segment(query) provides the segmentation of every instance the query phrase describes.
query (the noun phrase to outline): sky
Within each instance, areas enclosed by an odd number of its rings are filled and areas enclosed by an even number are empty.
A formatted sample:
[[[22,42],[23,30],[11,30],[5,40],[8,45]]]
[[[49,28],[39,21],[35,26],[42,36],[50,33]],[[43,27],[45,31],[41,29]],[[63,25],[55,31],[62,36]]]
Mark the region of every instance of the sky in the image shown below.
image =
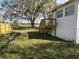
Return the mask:
[[[68,1],[69,0],[57,0],[57,3],[64,3]],[[14,1],[12,0],[5,0],[7,1],[8,1],[9,5],[10,4]],[[0,0],[0,6],[4,1],[4,0]]]
[[[14,1],[12,0],[6,0],[8,3],[9,4],[10,4]],[[4,1],[4,0],[0,0],[0,6]]]
[[[57,0],[58,3],[63,3],[69,0]],[[3,1],[5,0],[0,0],[0,5]],[[11,0],[7,0],[9,3],[13,1]]]
[[[6,9],[2,7],[2,5],[4,1],[5,0],[0,0],[0,15],[2,12],[3,14],[5,10],[3,9]],[[14,0],[6,0],[10,6],[12,5],[13,1]]]
[[[69,0],[57,0],[57,3],[64,3],[68,1]]]

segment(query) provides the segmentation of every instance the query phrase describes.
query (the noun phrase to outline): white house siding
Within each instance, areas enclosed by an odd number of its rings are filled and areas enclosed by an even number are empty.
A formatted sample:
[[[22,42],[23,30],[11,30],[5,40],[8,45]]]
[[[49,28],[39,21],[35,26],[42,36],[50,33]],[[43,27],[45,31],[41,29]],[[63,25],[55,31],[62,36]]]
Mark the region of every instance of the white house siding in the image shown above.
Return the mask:
[[[63,17],[59,18],[57,18],[57,23],[56,32],[56,36],[64,39],[68,41],[71,41],[76,39],[76,23],[77,19],[76,14],[76,9],[77,9],[75,6],[75,14],[74,15],[66,16],[65,15],[65,8],[71,6],[71,5],[75,5],[76,6],[76,2],[71,2],[73,3],[70,3],[62,7],[61,7],[56,11],[61,10],[63,9],[64,11],[63,15],[64,13]]]
[[[76,28],[75,24],[76,26],[75,22],[76,24],[75,19],[76,21],[75,16],[68,16],[70,17],[65,17],[61,19],[57,19],[57,24],[58,22],[57,27],[56,34],[57,36],[66,40],[75,40],[76,38],[76,30],[75,26]]]
[[[79,43],[79,1],[77,1],[77,26],[76,37],[76,43]]]

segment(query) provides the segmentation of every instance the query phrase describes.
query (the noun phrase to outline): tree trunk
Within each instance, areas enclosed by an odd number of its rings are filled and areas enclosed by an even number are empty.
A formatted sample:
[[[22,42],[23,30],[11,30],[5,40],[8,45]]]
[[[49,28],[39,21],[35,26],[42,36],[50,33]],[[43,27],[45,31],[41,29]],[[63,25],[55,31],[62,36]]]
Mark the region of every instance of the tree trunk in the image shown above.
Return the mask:
[[[34,20],[31,20],[31,27],[34,28]]]

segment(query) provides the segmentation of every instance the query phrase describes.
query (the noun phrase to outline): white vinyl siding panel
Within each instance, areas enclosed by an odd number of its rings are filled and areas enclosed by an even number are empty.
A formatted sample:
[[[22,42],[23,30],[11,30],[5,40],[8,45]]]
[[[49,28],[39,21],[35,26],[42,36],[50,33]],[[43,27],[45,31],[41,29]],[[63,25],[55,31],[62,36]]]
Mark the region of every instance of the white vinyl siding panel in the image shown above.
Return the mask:
[[[56,18],[57,19],[56,24],[57,22],[56,29],[56,36],[64,39],[64,40],[71,41],[75,41],[76,39],[76,33],[77,19],[77,13],[76,8],[77,10],[76,4],[77,6],[76,2],[77,1],[73,2],[72,2],[61,7],[57,9],[57,11],[53,12],[56,16],[55,15]],[[59,11],[60,11],[63,10],[63,15],[64,16],[60,17],[56,17],[57,16],[57,13]],[[53,29],[51,34],[53,35],[54,32]],[[66,17],[66,15],[67,15],[67,16]]]

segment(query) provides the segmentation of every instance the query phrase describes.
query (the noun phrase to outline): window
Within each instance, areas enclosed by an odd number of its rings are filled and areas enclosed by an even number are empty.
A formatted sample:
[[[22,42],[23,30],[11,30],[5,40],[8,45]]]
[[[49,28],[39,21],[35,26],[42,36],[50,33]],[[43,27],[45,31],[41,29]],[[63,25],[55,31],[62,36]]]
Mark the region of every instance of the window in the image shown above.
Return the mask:
[[[73,5],[71,6],[66,8],[65,11],[65,16],[74,15],[75,10],[75,6]]]
[[[57,17],[60,18],[58,17],[63,17],[63,10],[61,10],[57,12]]]

